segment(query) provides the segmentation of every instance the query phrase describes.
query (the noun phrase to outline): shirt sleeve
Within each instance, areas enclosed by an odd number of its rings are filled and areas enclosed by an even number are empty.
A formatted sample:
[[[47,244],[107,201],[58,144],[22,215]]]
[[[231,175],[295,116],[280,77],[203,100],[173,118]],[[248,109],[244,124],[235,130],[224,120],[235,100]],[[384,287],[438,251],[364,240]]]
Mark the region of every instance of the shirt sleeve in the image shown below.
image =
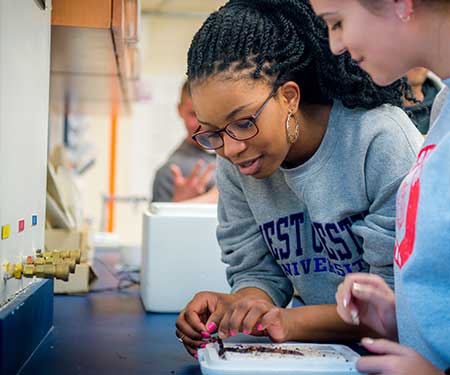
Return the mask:
[[[156,173],[153,183],[152,198],[152,202],[171,202],[173,195],[173,178],[172,173],[168,164],[164,164]]]
[[[415,224],[416,238],[412,255],[401,271],[403,291],[398,291],[407,296],[408,308],[414,322],[413,331],[424,340],[429,351],[441,359],[446,365],[450,367],[450,276],[448,259],[450,254],[450,167],[449,163],[450,135],[447,135],[434,152],[427,160],[420,179],[420,196],[417,221]]]
[[[227,271],[227,278],[233,292],[248,287],[256,287],[267,293],[277,306],[287,306],[293,294],[293,288],[291,283],[278,265],[267,247],[247,201],[239,179],[238,173],[230,163],[223,158],[217,157],[217,178],[219,192],[218,213],[219,224],[217,231],[218,242],[222,250],[222,261],[228,264]]]
[[[363,258],[370,268],[369,272],[381,276],[390,286],[394,288],[393,261],[393,255],[395,240],[395,225],[396,197],[397,191],[403,179],[410,169],[423,142],[423,138],[405,114],[401,116],[391,116],[387,114],[380,114],[366,120],[361,126],[373,126],[375,122],[377,130],[373,134],[365,156],[364,170],[366,182],[366,193],[371,203],[367,215],[361,220],[355,222],[352,227],[353,232],[362,238],[364,251]]]

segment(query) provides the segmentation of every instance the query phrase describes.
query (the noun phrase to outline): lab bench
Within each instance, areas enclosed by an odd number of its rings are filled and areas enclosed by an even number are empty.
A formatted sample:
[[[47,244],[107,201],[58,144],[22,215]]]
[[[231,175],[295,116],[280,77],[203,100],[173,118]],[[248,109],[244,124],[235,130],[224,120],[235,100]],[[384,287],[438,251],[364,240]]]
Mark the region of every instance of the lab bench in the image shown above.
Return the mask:
[[[34,375],[41,374],[51,375],[94,374],[170,374],[200,374],[200,370],[195,359],[189,356],[174,334],[177,314],[145,314],[140,301],[137,288],[120,292],[112,292],[91,294],[83,296],[54,296],[54,328],[35,353],[20,374]]]
[[[156,375],[163,374],[192,375],[201,373],[197,361],[188,354],[175,336],[175,322],[178,314],[150,314],[145,312],[140,299],[138,286],[130,288],[78,295],[54,295],[54,327],[22,370],[20,375],[64,375],[81,374],[85,375],[114,374],[141,374]],[[105,268],[105,264],[96,262],[95,269],[100,279],[93,287],[94,291],[117,285],[117,281]]]
[[[146,313],[142,305],[138,287],[92,293],[81,295],[54,295],[54,327],[22,370],[19,375],[72,375],[76,374],[91,375],[108,374],[189,375],[200,375],[201,371],[197,361],[187,353],[175,336],[175,324],[178,314],[164,314]],[[103,263],[97,264],[95,268],[99,276],[99,280],[93,290],[99,290],[117,283]],[[230,339],[234,341],[239,340],[247,341],[252,338],[241,336]],[[251,341],[259,341],[256,337]],[[357,346],[351,347],[358,350]]]

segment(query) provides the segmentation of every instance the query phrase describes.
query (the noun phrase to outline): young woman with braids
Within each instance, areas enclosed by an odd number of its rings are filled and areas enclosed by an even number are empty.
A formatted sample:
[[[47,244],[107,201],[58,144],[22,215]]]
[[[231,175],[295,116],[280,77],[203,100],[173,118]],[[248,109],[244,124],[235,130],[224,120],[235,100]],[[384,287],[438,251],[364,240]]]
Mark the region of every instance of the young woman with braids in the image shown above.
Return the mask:
[[[450,223],[450,97],[448,91],[450,84],[450,0],[312,0],[313,7],[328,25],[331,49],[336,54],[349,53],[359,64],[379,85],[387,85],[416,66],[422,66],[429,69],[444,79],[446,97],[439,115],[430,130],[415,163],[400,186],[397,201],[395,256],[395,295],[386,283],[367,274],[355,274],[347,276],[339,288],[336,298],[338,313],[346,322],[352,322],[352,316],[358,316],[361,323],[372,328],[386,339],[366,339],[362,342],[367,349],[379,355],[363,357],[358,364],[359,371],[372,374],[412,374],[429,375],[450,374],[450,269],[449,265]],[[440,95],[436,100],[440,105],[444,97]]]
[[[197,294],[180,314],[176,324],[176,335],[192,355],[205,343],[201,341],[217,330],[221,339],[239,333],[268,335],[273,341],[353,339],[367,333],[367,329],[346,324],[339,318],[333,301],[337,286],[349,272],[369,272],[392,283],[392,264],[394,240],[395,192],[414,159],[422,138],[404,112],[395,105],[401,105],[403,83],[398,81],[386,88],[376,87],[366,74],[346,55],[335,57],[329,51],[326,27],[314,14],[307,0],[232,0],[208,18],[193,39],[188,56],[188,72],[193,102],[200,126],[193,138],[204,148],[217,150],[217,174],[219,193],[219,224],[217,233],[232,290],[231,294],[204,292]],[[284,310],[296,288],[305,306]]]

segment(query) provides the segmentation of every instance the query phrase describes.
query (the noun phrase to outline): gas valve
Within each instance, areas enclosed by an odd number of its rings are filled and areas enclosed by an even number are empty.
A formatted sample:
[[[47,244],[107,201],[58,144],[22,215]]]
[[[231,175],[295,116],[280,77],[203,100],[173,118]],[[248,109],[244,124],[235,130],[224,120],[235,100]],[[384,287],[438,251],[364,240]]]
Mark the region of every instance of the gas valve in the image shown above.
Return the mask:
[[[6,263],[3,265],[7,278],[14,278],[19,279],[23,277],[29,278],[34,276],[42,278],[54,278],[66,281],[68,281],[70,273],[75,273],[76,265],[80,263],[81,254],[81,250],[59,251],[61,250],[47,251],[36,250],[35,256],[26,256],[23,263]]]

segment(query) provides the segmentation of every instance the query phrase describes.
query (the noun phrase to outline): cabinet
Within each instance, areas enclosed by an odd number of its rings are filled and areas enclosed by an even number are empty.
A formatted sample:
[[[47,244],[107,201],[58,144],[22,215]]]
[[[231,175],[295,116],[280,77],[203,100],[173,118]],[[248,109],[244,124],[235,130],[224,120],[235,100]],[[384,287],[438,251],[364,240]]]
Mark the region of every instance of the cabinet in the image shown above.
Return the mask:
[[[20,1],[0,0],[0,265],[0,368],[0,375],[16,374],[47,333],[52,325],[52,282],[41,283],[32,279],[22,279],[8,278],[3,267],[5,263],[21,263],[24,256],[33,255],[35,250],[44,248],[45,199],[49,90],[50,56],[50,0]],[[17,332],[20,336],[11,338],[11,332]]]
[[[36,249],[44,247],[45,198],[49,93],[50,51],[50,1],[46,0],[44,10],[35,1],[18,1],[0,0],[0,174],[0,264],[21,262],[23,256],[33,254]],[[7,284],[3,283],[4,268],[0,268],[0,306],[9,293],[17,291],[12,280]],[[21,282],[16,281],[19,288]]]
[[[71,112],[89,114],[110,113],[113,107],[118,107],[121,113],[128,112],[130,103],[134,97],[134,86],[139,74],[139,57],[137,45],[138,38],[139,0],[53,0],[52,19],[51,67],[51,109],[60,113]]]

